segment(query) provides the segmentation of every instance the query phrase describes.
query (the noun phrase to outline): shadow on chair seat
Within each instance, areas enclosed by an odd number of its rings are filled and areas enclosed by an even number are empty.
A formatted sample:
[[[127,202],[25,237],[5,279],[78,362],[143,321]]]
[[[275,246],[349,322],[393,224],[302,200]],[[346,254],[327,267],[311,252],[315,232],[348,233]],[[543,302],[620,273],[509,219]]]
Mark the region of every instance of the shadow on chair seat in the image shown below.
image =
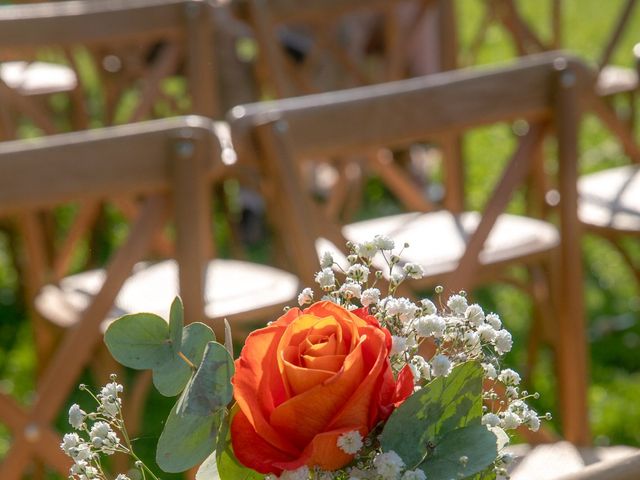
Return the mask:
[[[217,259],[210,262],[207,269],[205,314],[210,319],[230,318],[245,312],[249,309],[253,311],[280,309],[285,303],[291,303],[298,293],[298,280],[294,275],[269,266],[234,260]],[[178,293],[179,288],[177,264],[173,259],[150,265],[138,264],[135,273],[126,280],[114,303],[113,308],[103,323],[103,328],[117,317],[134,312],[151,312],[168,319],[170,302]],[[92,298],[101,289],[105,276],[104,270],[98,269],[84,272],[64,278],[57,285],[49,284],[42,289],[36,300],[36,307],[41,314],[57,325],[67,327],[75,323]],[[189,319],[189,321],[200,321],[205,319]]]

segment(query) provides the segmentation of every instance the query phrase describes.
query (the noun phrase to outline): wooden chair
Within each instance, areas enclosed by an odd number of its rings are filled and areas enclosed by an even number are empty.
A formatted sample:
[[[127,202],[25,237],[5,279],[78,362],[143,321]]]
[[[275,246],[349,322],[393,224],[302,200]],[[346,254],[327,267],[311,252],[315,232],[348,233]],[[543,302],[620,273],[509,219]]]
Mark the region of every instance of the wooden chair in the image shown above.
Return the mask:
[[[413,246],[403,254],[403,260],[422,264],[427,275],[414,289],[441,283],[450,291],[471,287],[488,278],[496,278],[509,265],[528,265],[539,273],[550,267],[554,270],[553,283],[533,281],[534,290],[540,287],[543,292],[536,303],[541,307],[553,305],[557,337],[556,350],[560,393],[560,410],[566,438],[577,443],[588,442],[586,393],[587,379],[586,341],[578,222],[576,212],[576,139],[579,114],[577,104],[581,89],[590,88],[587,69],[576,59],[549,54],[524,59],[513,66],[484,72],[460,71],[386,84],[235,108],[231,113],[232,137],[239,156],[257,156],[264,162],[265,176],[274,182],[273,189],[280,193],[277,206],[281,219],[280,227],[289,243],[289,253],[302,279],[309,283],[317,267],[316,242],[323,238],[341,246],[344,239],[362,241],[376,234],[388,234],[400,243],[407,241]],[[530,126],[492,193],[482,213],[460,213],[445,210],[431,213],[412,212],[336,227],[321,214],[300,186],[299,163],[302,159],[358,152],[370,162],[395,162],[387,149],[461,132],[470,128],[518,118],[526,119]],[[513,192],[524,180],[540,157],[540,143],[552,122],[558,139],[558,166],[562,200],[559,206],[559,230],[547,222],[504,213]]]
[[[59,449],[59,436],[52,427],[69,394],[77,385],[78,377],[90,361],[102,337],[104,322],[127,312],[148,310],[165,316],[172,297],[179,292],[184,300],[186,321],[204,320],[211,324],[220,336],[222,317],[234,322],[276,315],[285,303],[291,303],[297,294],[298,282],[293,275],[266,266],[220,259],[208,260],[213,249],[210,236],[210,183],[224,175],[224,166],[220,160],[220,146],[211,121],[200,116],[155,121],[0,144],[0,216],[21,217],[66,202],[93,202],[110,197],[142,195],[142,205],[124,243],[114,254],[104,270],[82,273],[93,281],[86,290],[78,291],[78,275],[42,285],[36,296],[36,307],[49,318],[67,322],[74,321],[55,350],[40,377],[33,403],[28,407],[20,405],[6,394],[0,394],[0,421],[12,431],[12,444],[0,467],[0,479],[19,480],[33,460],[40,461],[64,475],[68,474],[68,461]],[[175,259],[149,265],[144,263],[154,238],[172,216],[175,220],[176,244]],[[40,273],[42,259],[41,224],[29,221],[24,231],[31,272]],[[135,386],[134,393],[146,387],[142,380]]]
[[[635,453],[637,454],[618,460],[598,463],[588,467],[580,472],[562,478],[561,480],[634,480],[640,477],[640,453]]]

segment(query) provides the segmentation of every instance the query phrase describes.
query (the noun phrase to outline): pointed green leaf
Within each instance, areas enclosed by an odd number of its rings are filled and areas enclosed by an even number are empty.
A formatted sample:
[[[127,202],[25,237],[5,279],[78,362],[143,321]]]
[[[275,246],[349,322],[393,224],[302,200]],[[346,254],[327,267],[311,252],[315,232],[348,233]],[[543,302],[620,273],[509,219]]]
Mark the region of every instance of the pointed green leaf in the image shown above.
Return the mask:
[[[225,329],[225,342],[224,344],[228,351],[231,358],[234,358],[233,345],[233,343],[231,329],[230,325],[227,319],[225,317],[224,321]]]
[[[171,305],[170,310],[169,324],[172,349],[175,354],[181,351],[184,322],[184,311],[182,302],[180,297],[176,296]]]
[[[136,369],[150,369],[155,368],[171,360],[172,354],[169,332],[169,327],[166,321],[157,315],[149,313],[139,313],[121,317],[110,324],[105,333],[105,342],[110,352],[115,359],[124,366]]]
[[[221,480],[263,480],[265,476],[248,468],[239,463],[234,454],[231,442],[229,426],[233,417],[238,412],[238,407],[234,406],[229,415],[227,415],[222,423],[218,438],[218,442],[216,448],[216,468],[215,472],[216,476],[210,478],[218,478]]]
[[[453,430],[444,435],[429,454],[419,468],[423,470],[429,480],[447,480],[455,478],[467,478],[485,471],[497,457],[498,453],[496,435],[483,425],[472,425],[467,427]]]
[[[156,462],[163,471],[170,473],[176,473],[185,471],[203,462],[214,450],[220,424],[225,414],[225,410],[221,409],[213,414],[206,417],[186,414],[178,415],[176,403],[170,413],[158,442],[156,454]]]
[[[193,379],[186,387],[183,404],[179,406],[179,411],[189,414],[205,416],[225,406],[231,401],[233,392],[230,380],[234,370],[233,361],[225,347],[216,342],[208,342],[202,361]]]
[[[381,445],[384,451],[396,451],[409,468],[415,468],[423,459],[429,443],[436,443],[444,435],[454,430],[475,423],[479,424],[482,413],[482,399],[481,394],[483,370],[479,362],[467,362],[455,367],[447,377],[439,377],[412,395],[398,408],[392,414],[386,424],[381,435]]]
[[[179,355],[173,355],[170,361],[153,370],[153,382],[155,387],[162,395],[170,397],[178,395],[186,386],[193,373],[191,368]],[[204,324],[199,322],[195,322],[186,326],[182,331],[182,353],[196,366],[201,363],[207,343],[211,342],[215,340],[215,336],[211,328]]]

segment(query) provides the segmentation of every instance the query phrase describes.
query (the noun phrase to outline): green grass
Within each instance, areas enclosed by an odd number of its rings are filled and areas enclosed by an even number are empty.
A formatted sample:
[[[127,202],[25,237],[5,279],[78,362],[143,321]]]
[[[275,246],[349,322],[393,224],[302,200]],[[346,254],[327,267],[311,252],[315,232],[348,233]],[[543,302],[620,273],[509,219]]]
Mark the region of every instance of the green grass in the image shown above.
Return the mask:
[[[585,281],[591,359],[590,420],[595,440],[600,444],[628,444],[640,446],[640,289],[620,255],[601,239],[589,236],[584,239]],[[26,309],[17,290],[17,281],[8,252],[8,238],[0,233],[0,389],[10,392],[27,404],[33,392],[36,361],[31,344],[31,333]],[[487,199],[489,185],[495,182],[514,145],[509,126],[496,126],[475,131],[466,136],[465,143],[468,200],[470,207],[478,207]],[[564,45],[590,61],[595,61],[623,0],[566,0],[565,4]],[[516,347],[507,360],[516,367],[521,369],[525,360],[526,337],[530,323],[530,301],[512,287],[492,286],[476,292],[478,300],[488,309],[498,311],[514,334]],[[616,142],[594,118],[587,118],[583,124],[580,141],[582,172],[590,172],[628,161]],[[154,395],[146,411],[144,436],[135,442],[145,458],[152,459],[155,442],[163,419],[171,406],[171,400]],[[556,389],[553,380],[553,363],[549,351],[544,351],[532,380],[533,387],[544,395],[537,404],[540,411],[555,411],[554,402]],[[478,62],[485,65],[513,58],[514,52],[503,29],[494,26],[489,29],[486,43],[479,52]],[[463,46],[471,38],[482,13],[479,0],[458,0]],[[617,64],[632,66],[631,48],[635,41],[634,32],[640,32],[640,9],[637,9],[614,57]],[[548,34],[548,6],[546,1],[520,0],[526,14],[543,36]],[[387,203],[384,190],[374,182],[367,187],[369,214],[389,213],[395,208]],[[109,223],[119,227],[100,249],[99,258],[103,257],[125,229],[115,213],[109,213]],[[0,426],[0,459],[10,444],[8,432]],[[68,223],[69,211],[58,213],[61,224]],[[629,245],[640,260],[640,248],[636,240]],[[522,210],[522,201],[515,201],[511,208],[515,211]],[[269,246],[254,251],[252,256],[262,256]],[[65,429],[63,414],[59,421],[59,428]],[[87,373],[82,381],[93,383]],[[226,234],[221,223],[218,230]]]

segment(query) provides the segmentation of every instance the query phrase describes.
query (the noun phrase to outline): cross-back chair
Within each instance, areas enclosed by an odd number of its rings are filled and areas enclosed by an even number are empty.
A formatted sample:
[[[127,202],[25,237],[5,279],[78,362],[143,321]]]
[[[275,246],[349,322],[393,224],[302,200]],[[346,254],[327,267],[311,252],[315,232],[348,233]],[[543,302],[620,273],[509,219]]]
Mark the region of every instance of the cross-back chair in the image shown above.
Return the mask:
[[[401,244],[407,240],[412,246],[403,253],[403,261],[418,262],[424,267],[427,277],[411,286],[418,289],[439,283],[452,291],[473,286],[512,265],[540,266],[538,272],[553,271],[554,275],[545,282],[531,281],[535,289],[546,291],[536,302],[544,311],[544,305],[554,305],[552,314],[557,330],[556,358],[559,380],[561,414],[566,438],[578,443],[588,441],[586,394],[587,375],[585,326],[578,224],[576,210],[576,139],[579,114],[577,105],[579,93],[591,85],[586,68],[577,60],[555,54],[527,58],[509,67],[482,72],[460,71],[368,87],[239,107],[231,111],[232,137],[239,156],[258,156],[263,163],[266,174],[280,194],[277,205],[290,256],[302,278],[309,282],[318,265],[315,252],[318,239],[327,239],[338,247],[345,240],[364,241],[376,234],[387,234]],[[369,161],[395,162],[390,150],[414,142],[437,139],[443,134],[460,133],[471,128],[524,118],[531,125],[503,172],[482,212],[460,212],[445,210],[427,213],[412,212],[344,225],[338,228],[322,214],[301,186],[299,167],[302,160],[337,154],[360,154]],[[562,200],[558,209],[559,229],[544,221],[508,214],[506,208],[515,189],[521,185],[540,157],[539,150],[544,133],[554,131],[558,140],[557,159]]]
[[[268,318],[280,312],[284,303],[291,303],[298,290],[297,280],[293,275],[266,266],[209,257],[215,249],[211,239],[211,183],[224,175],[224,165],[220,160],[220,145],[211,120],[199,116],[146,122],[83,132],[50,136],[28,141],[13,141],[0,144],[0,217],[19,216],[69,202],[93,202],[110,197],[128,195],[142,196],[142,204],[121,246],[112,255],[105,269],[80,273],[51,284],[49,275],[36,293],[36,305],[41,315],[70,324],[41,373],[32,405],[23,406],[6,394],[0,394],[0,421],[12,431],[12,444],[0,465],[0,479],[20,480],[34,460],[41,462],[63,475],[68,475],[68,462],[59,449],[59,436],[52,427],[65,402],[100,343],[105,322],[128,312],[151,311],[166,317],[172,297],[180,292],[184,302],[186,321],[207,321],[220,337],[222,318],[228,318],[236,332],[244,320]],[[170,218],[174,219],[176,242],[174,259],[148,264],[150,249],[154,238]],[[40,223],[32,222],[24,231],[30,273],[40,274],[43,246]],[[134,385],[129,416],[134,421],[140,413],[149,379],[148,375]],[[91,282],[79,282],[81,276],[90,277]]]
[[[380,83],[455,68],[455,54],[456,50],[452,2],[440,0],[364,1],[358,0],[295,2],[287,0],[241,0],[238,8],[249,21],[254,31],[258,47],[256,69],[258,81],[268,95],[280,98]],[[364,171],[366,166],[347,158],[333,158],[311,170],[312,189],[328,199],[325,207],[331,217],[351,218],[359,206],[358,193],[363,187],[363,180],[369,172]],[[394,171],[387,174],[397,176],[396,193],[401,196],[404,181],[425,181],[424,174],[409,176]],[[441,147],[447,157],[459,157],[460,145],[458,139],[453,138]],[[428,204],[423,197],[409,196],[404,200],[415,207],[428,208]],[[380,163],[373,166],[378,170],[387,168],[387,164]]]

